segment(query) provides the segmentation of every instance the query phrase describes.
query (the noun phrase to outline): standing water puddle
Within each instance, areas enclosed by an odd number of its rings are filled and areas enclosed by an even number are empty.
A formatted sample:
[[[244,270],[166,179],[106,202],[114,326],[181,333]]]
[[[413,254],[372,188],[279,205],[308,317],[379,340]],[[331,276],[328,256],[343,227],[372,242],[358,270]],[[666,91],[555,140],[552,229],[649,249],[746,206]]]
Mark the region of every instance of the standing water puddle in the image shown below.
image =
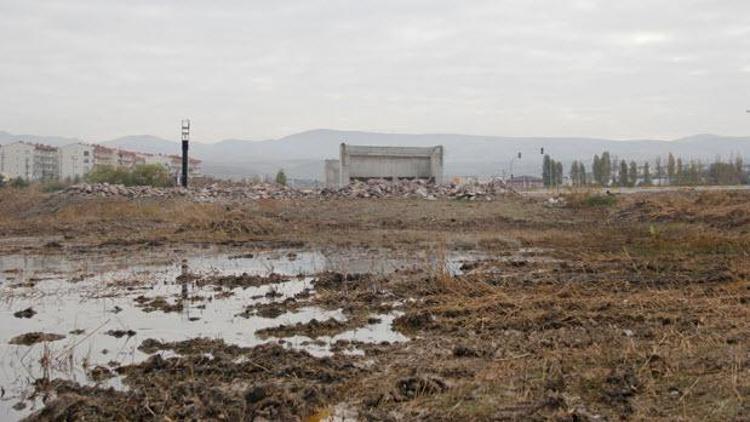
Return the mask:
[[[270,318],[247,314],[239,316],[250,305],[277,302],[313,291],[312,275],[325,271],[386,274],[396,270],[431,267],[437,264],[427,258],[390,257],[378,252],[358,250],[338,250],[332,253],[304,250],[276,250],[240,255],[210,249],[205,251],[151,253],[143,252],[122,256],[87,254],[74,257],[55,255],[20,255],[0,256],[0,402],[0,420],[17,419],[32,412],[41,403],[25,400],[33,389],[32,383],[39,378],[62,378],[82,383],[93,383],[86,373],[96,366],[114,366],[138,363],[149,356],[137,349],[144,339],[152,338],[165,342],[187,340],[200,337],[223,339],[226,343],[249,347],[280,340],[276,338],[260,338],[255,334],[260,329],[331,319],[346,321],[341,309],[329,310],[308,306]],[[302,336],[286,337],[283,344],[320,356],[331,354],[332,345],[341,340],[366,343],[401,342],[409,339],[392,329],[392,322],[399,314],[374,315],[376,322],[332,336],[313,339]],[[286,280],[254,287],[221,288],[210,284],[202,285],[175,282],[187,270],[200,276],[245,274],[263,276],[273,273],[290,277]],[[26,345],[9,344],[10,339],[31,332],[65,335],[62,340]],[[458,273],[461,263],[467,255],[446,258],[449,272]],[[166,307],[149,312],[142,302],[151,303],[158,297]],[[35,313],[28,318],[18,318],[13,314],[31,308]],[[102,383],[124,389],[118,377]],[[362,354],[362,350],[348,349],[345,353]],[[181,307],[162,311],[181,302]]]

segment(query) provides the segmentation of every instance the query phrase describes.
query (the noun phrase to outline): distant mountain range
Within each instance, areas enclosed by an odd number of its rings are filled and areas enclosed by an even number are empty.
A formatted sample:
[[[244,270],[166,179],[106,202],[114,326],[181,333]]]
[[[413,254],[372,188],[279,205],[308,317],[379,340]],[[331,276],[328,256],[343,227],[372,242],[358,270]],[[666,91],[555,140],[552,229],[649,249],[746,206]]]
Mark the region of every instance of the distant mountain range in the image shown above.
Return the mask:
[[[718,156],[725,158],[735,155],[750,157],[750,137],[733,137],[705,134],[669,141],[647,140],[616,141],[596,138],[514,137],[501,137],[452,134],[413,134],[381,133],[320,129],[298,133],[275,140],[253,141],[231,139],[209,144],[196,142],[191,142],[191,155],[204,161],[204,172],[219,177],[250,177],[256,175],[273,174],[282,167],[291,178],[318,179],[322,177],[323,159],[337,157],[340,142],[364,145],[429,146],[439,144],[445,147],[445,176],[468,175],[488,176],[509,173],[512,164],[514,174],[537,175],[541,173],[541,147],[553,158],[567,165],[574,160],[582,160],[590,166],[593,155],[606,150],[619,159],[643,161],[665,156],[670,152],[686,160],[712,160]],[[97,143],[134,151],[169,154],[180,154],[179,142],[146,135],[124,137]],[[71,138],[16,135],[0,131],[0,145],[21,140],[58,146],[81,141]],[[521,159],[514,159],[520,151]]]

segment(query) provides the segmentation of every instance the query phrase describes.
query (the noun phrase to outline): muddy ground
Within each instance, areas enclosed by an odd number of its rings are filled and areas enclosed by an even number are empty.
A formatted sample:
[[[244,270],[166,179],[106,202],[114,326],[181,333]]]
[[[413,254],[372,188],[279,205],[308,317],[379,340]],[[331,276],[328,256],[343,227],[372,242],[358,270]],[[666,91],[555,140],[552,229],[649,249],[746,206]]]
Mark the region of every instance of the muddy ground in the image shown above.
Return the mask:
[[[276,315],[300,307],[299,301],[328,309],[343,309],[347,321],[323,320],[267,329],[278,341],[254,347],[242,347],[206,337],[179,342],[143,341],[139,350],[152,355],[143,362],[98,368],[95,377],[121,376],[126,388],[118,390],[48,378],[36,381],[36,395],[44,399],[45,407],[28,416],[30,420],[323,420],[334,416],[373,420],[750,420],[750,194],[741,192],[691,192],[629,195],[610,206],[590,206],[583,193],[571,196],[564,207],[547,207],[542,201],[512,197],[490,202],[399,200],[343,200],[261,201],[245,204],[213,205],[174,201],[64,200],[42,194],[5,190],[0,197],[0,253],[84,254],[94,250],[122,254],[168,246],[219,244],[234,247],[238,256],[276,247],[349,247],[428,252],[436,263],[455,250],[481,253],[483,258],[465,263],[459,276],[436,265],[385,274],[345,270],[315,274],[315,294],[247,308],[246,313]],[[313,339],[371,323],[371,315],[395,312],[392,326],[409,341],[360,344],[337,343],[331,356],[317,357],[285,345],[284,338],[299,334]],[[223,279],[224,288],[267,283],[262,277],[239,276]],[[154,304],[151,312],[181,312]],[[221,287],[223,282],[194,280]],[[363,353],[345,353],[354,345]]]

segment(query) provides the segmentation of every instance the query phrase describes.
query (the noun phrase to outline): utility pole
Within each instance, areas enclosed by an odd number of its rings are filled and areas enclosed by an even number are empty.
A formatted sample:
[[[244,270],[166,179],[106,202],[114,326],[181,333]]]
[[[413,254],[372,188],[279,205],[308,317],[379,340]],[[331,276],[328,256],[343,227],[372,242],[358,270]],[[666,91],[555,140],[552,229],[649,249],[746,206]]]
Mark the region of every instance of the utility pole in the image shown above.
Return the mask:
[[[510,162],[510,181],[512,182],[514,177],[513,166],[515,160],[518,159],[520,160],[522,156],[522,153],[518,151],[517,155],[514,155]]]
[[[182,122],[182,138],[181,136],[182,144],[182,164],[181,177],[180,181],[183,188],[188,188],[188,170],[189,172],[188,163],[189,138],[190,124],[190,120],[185,118]]]

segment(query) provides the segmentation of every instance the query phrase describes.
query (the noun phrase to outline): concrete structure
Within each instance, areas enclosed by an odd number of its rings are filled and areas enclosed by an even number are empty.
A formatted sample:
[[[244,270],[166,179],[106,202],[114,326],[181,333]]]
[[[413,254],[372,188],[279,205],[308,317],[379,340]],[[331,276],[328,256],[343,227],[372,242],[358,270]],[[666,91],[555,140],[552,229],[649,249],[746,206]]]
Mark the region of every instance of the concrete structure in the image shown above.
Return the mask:
[[[348,145],[342,142],[340,150],[338,185],[343,186],[349,184],[351,180],[363,180],[376,178],[425,179],[431,180],[438,184],[443,182],[443,146],[425,147],[397,147],[363,146]],[[333,184],[333,180],[326,178],[326,185]],[[326,163],[326,175],[330,174],[328,169],[330,164]],[[331,175],[335,178],[335,171],[330,171]],[[331,163],[331,170],[335,164]]]
[[[21,142],[17,142],[4,146],[0,152],[0,172],[11,178],[20,178],[29,181],[52,180],[59,178],[59,160],[57,148],[45,145]]]
[[[76,143],[63,146],[59,148],[60,172],[60,179],[65,180],[76,180],[81,179],[87,175],[94,166],[94,153],[95,147],[91,145],[82,143]]]
[[[328,159],[330,160],[325,160],[324,174],[325,186],[328,188],[335,188],[339,186],[340,182],[340,160]]]

